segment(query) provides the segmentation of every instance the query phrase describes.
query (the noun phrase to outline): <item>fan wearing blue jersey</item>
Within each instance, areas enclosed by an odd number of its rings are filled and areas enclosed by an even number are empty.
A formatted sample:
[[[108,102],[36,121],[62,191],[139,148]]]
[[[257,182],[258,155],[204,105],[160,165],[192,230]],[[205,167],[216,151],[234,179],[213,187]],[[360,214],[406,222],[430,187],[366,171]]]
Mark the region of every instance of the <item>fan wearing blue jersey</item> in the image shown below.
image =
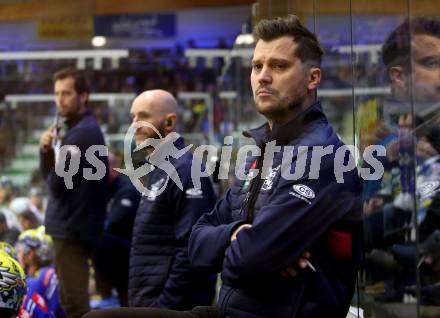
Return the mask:
[[[27,307],[23,306],[24,310],[31,310],[37,307],[55,317],[60,318],[66,317],[59,302],[58,295],[58,280],[53,263],[53,245],[51,237],[45,234],[44,227],[42,226],[37,229],[33,229],[25,231],[20,235],[16,245],[16,251],[19,262],[23,267],[27,277],[26,278],[28,289],[26,300]],[[41,317],[34,314],[29,317]]]

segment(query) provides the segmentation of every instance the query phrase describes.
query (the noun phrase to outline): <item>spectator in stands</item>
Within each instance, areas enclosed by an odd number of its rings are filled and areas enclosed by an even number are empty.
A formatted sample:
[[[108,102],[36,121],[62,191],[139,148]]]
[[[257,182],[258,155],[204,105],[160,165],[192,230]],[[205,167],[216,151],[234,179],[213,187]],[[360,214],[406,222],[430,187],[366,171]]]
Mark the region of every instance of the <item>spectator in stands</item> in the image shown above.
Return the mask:
[[[92,146],[105,146],[104,138],[96,119],[91,110],[87,105],[90,91],[87,80],[82,72],[68,68],[56,72],[53,77],[55,101],[58,113],[64,120],[63,125],[66,130],[61,130],[57,121],[43,133],[40,139],[40,170],[49,190],[49,198],[45,216],[46,232],[53,237],[56,270],[60,284],[60,296],[61,303],[68,317],[73,318],[80,317],[89,310],[89,265],[88,261],[95,245],[102,233],[105,217],[108,192],[108,182],[106,172],[104,177],[97,180],[84,178],[82,173],[86,168],[93,172],[97,168],[86,160],[86,151]],[[68,170],[72,164],[69,158],[56,158],[55,149],[65,145],[76,146],[80,153],[79,170],[72,178],[71,188],[55,171],[55,164],[66,164],[61,169]],[[94,151],[94,156],[105,165],[105,172],[108,166],[107,158]],[[70,158],[78,154],[71,151],[67,154]]]
[[[31,229],[35,229],[41,226],[41,221],[36,217],[35,213],[28,209],[26,209],[18,215],[18,220],[21,230],[23,231]]]
[[[115,305],[112,295],[112,288],[116,289],[118,296],[120,305],[125,307],[128,306],[128,286],[129,256],[134,222],[141,195],[133,185],[127,176],[120,173],[113,169],[118,167],[115,156],[110,153],[108,158],[109,162],[109,169],[110,193],[109,206],[106,219],[104,234],[95,251],[94,256],[95,274],[96,286],[102,297],[102,300],[93,305],[96,308],[110,307]]]
[[[20,233],[18,229],[14,227],[9,227],[7,220],[5,216],[1,211],[0,214],[0,241],[3,241],[8,243],[12,245],[14,245]]]
[[[17,215],[10,208],[10,204],[14,198],[14,186],[12,182],[9,178],[2,176],[0,182],[0,210],[6,219],[8,228],[18,227]]]
[[[17,260],[17,256],[15,250],[15,249],[12,245],[7,242],[3,241],[0,241],[0,251],[3,251],[10,255],[13,258]]]
[[[19,263],[3,250],[0,250],[0,262],[2,269],[2,277],[8,277],[8,283],[0,284],[0,317],[9,318],[16,318],[21,306],[23,299],[26,294],[26,285],[24,272]],[[19,318],[24,318],[24,315],[18,315]],[[32,317],[31,315],[26,317]]]
[[[52,240],[44,231],[42,226],[37,229],[27,230],[21,233],[16,245],[16,251],[18,259],[26,274],[27,290],[27,298],[31,299],[42,298],[46,304],[44,309],[55,317],[60,318],[66,317],[64,312],[59,302],[59,288],[57,276],[53,264],[53,247]]]
[[[34,187],[32,187],[29,192],[29,198],[31,203],[38,211],[43,212],[44,210],[44,196],[42,191],[41,190],[41,189]]]
[[[28,219],[32,218],[31,222],[35,222],[39,225],[35,226],[37,227],[43,223],[44,223],[44,215],[33,205],[28,197],[16,197],[10,202],[9,207],[10,211],[12,211],[17,218],[17,224],[22,230],[20,222],[20,215],[25,212],[28,214],[24,217]],[[34,216],[30,216],[31,213]]]

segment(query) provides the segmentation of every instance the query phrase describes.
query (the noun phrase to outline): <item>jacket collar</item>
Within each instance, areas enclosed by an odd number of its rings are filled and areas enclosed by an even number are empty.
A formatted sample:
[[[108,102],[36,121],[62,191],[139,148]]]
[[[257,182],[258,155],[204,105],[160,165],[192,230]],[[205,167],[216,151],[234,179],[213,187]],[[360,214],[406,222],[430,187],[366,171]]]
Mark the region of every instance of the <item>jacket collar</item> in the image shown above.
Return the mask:
[[[179,150],[184,148],[185,146],[185,142],[183,137],[181,136],[179,136],[173,143],[175,147]],[[146,163],[152,164],[149,160],[151,154],[149,154],[145,156],[144,160],[142,160],[135,166],[138,167],[139,167],[145,164]],[[170,157],[169,160],[172,161],[176,160],[176,158],[172,157]]]
[[[75,116],[65,120],[64,124],[65,123],[69,129],[73,127],[85,117],[88,116],[92,115],[92,110],[88,107],[86,107],[85,111]]]
[[[321,120],[327,121],[322,109],[320,101],[317,101],[292,120],[284,124],[280,124],[274,123],[271,131],[267,122],[261,126],[251,130],[243,132],[244,136],[253,138],[258,145],[276,140],[278,145],[286,145],[292,140],[300,136],[307,126],[316,121]]]

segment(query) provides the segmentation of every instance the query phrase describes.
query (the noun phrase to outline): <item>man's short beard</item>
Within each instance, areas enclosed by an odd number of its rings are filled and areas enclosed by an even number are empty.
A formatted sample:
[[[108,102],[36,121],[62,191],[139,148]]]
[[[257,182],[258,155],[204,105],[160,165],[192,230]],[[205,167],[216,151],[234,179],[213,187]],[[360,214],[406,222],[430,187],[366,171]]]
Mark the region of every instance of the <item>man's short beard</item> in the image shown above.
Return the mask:
[[[297,99],[293,101],[292,101],[287,105],[287,109],[290,111],[295,110],[299,110],[301,109],[304,102],[304,99]]]
[[[159,133],[161,135],[156,137],[158,138],[165,138],[165,124],[163,123],[161,123],[159,127],[156,127],[156,128]]]
[[[287,115],[288,115],[293,111],[300,111],[303,105],[305,98],[300,97],[293,100],[286,104],[281,99],[280,103],[270,109],[269,111],[263,112],[259,109],[258,110],[262,115],[267,116],[273,118],[283,118]]]

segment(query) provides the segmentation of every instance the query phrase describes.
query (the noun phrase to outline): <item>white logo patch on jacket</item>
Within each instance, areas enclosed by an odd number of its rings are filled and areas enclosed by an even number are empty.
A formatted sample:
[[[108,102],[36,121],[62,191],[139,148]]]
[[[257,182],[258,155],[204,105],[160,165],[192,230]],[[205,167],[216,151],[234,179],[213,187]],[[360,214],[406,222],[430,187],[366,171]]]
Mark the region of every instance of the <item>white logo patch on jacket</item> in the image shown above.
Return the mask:
[[[305,185],[301,184],[297,184],[292,186],[294,192],[290,192],[288,193],[308,203],[308,204],[312,204],[310,200],[315,198],[315,194],[313,190],[309,187]]]
[[[126,199],[128,198],[125,198],[121,199],[120,203],[123,207],[127,207],[128,208],[132,206],[133,205],[131,201],[132,200]]]
[[[201,198],[203,195],[203,191],[201,189],[195,188],[189,188],[191,189],[187,189],[185,193],[187,198]]]
[[[150,192],[147,197],[148,200],[151,201],[155,201],[155,200],[159,193],[158,193],[160,188],[162,187],[167,180],[166,178],[161,178],[153,184],[151,186]]]
[[[264,182],[262,186],[261,185],[261,190],[264,191],[270,190],[273,187],[274,179],[277,173],[280,169],[281,165],[277,165],[279,166],[272,168]]]

